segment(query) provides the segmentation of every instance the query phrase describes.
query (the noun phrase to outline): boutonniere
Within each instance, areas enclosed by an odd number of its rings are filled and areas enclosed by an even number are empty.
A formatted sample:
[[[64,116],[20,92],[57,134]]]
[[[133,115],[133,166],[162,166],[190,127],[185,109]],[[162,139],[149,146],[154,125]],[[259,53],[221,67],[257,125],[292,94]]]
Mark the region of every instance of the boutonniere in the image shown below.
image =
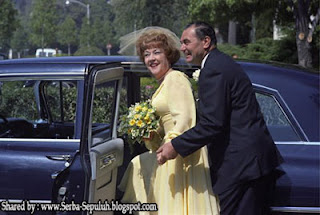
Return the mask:
[[[196,69],[198,70],[195,70],[192,74],[193,79],[197,82],[198,82],[200,73],[200,69]]]

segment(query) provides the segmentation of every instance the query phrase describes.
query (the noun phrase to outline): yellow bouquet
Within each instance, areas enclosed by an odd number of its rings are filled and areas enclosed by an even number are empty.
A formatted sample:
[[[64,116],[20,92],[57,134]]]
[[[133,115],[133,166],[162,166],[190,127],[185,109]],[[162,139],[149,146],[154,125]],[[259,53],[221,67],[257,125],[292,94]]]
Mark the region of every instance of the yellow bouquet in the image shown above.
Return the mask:
[[[143,138],[150,138],[150,132],[157,129],[159,125],[159,116],[156,115],[154,106],[153,108],[150,100],[146,100],[148,101],[141,102],[131,106],[127,115],[121,116],[120,120],[120,124],[118,130],[121,135],[126,135],[129,143],[133,144],[134,142],[143,143]]]

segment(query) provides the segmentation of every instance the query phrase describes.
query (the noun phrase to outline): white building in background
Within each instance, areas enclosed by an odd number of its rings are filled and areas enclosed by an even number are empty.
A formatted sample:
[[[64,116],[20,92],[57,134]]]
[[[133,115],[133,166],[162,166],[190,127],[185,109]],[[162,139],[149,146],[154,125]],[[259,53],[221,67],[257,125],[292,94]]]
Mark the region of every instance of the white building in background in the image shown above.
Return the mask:
[[[278,40],[282,39],[285,35],[281,30],[281,29],[280,27],[276,25],[275,20],[273,22],[273,40]]]

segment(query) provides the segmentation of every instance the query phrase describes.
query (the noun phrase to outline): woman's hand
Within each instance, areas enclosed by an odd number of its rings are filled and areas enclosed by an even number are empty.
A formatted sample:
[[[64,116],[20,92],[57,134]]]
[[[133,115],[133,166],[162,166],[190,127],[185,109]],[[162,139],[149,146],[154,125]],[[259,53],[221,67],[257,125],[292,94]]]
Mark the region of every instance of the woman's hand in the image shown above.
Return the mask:
[[[149,136],[147,137],[143,137],[142,140],[145,141],[151,141],[154,137],[156,132],[154,131],[150,131]]]

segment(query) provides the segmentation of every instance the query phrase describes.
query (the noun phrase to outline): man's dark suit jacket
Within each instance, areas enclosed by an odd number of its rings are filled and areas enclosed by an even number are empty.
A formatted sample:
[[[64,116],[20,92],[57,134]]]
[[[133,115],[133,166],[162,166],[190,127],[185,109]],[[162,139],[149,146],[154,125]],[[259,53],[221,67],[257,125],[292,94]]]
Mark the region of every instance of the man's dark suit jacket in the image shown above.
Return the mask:
[[[194,152],[206,144],[208,149],[211,176],[212,180],[213,190],[216,194],[220,194],[229,189],[246,181],[256,179],[269,173],[280,163],[280,159],[279,154],[267,128],[262,115],[253,90],[251,82],[243,70],[233,59],[216,49],[214,49],[209,54],[204,66],[201,70],[199,81],[199,89],[198,118],[196,126],[177,137],[172,140],[173,147],[180,155],[184,157]]]

